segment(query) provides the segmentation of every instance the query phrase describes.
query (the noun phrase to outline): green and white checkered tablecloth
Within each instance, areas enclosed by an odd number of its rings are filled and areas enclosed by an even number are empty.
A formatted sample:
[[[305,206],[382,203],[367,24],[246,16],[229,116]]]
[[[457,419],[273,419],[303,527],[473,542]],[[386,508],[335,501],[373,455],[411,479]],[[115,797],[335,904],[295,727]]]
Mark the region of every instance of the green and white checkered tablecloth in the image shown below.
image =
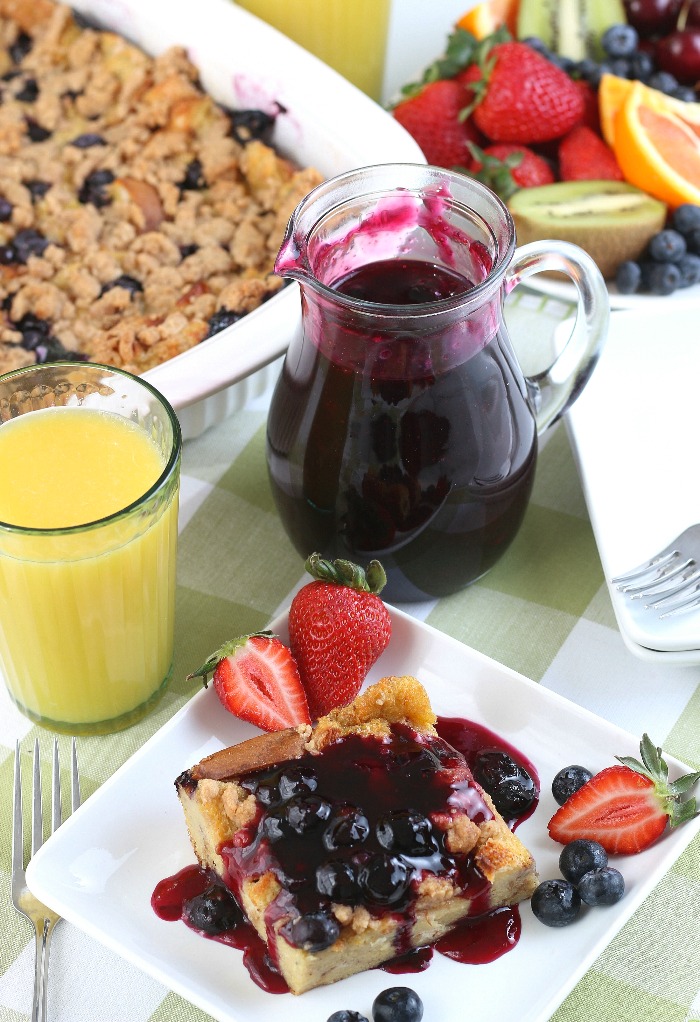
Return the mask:
[[[544,439],[534,494],[522,530],[501,563],[484,579],[456,596],[403,609],[635,734],[650,729],[666,752],[700,767],[700,668],[669,667],[637,660],[624,646],[615,622],[565,428],[559,424]],[[265,409],[260,401],[184,445],[174,682],[162,703],[146,721],[120,734],[79,740],[83,795],[88,796],[194,693],[184,676],[227,636],[262,627],[286,603],[303,576],[303,565],[287,539],[276,515],[267,482],[264,458]],[[553,1022],[700,1022],[700,841],[696,838],[553,1016]],[[54,933],[49,990],[49,1022],[205,1022],[207,1016],[71,925],[63,922]],[[34,948],[31,927],[15,913],[10,900],[10,834],[13,749],[17,737],[27,750],[37,734],[47,760],[51,736],[20,716],[2,690],[0,702],[0,1022],[26,1022],[30,1015]],[[541,335],[567,315],[569,306],[519,289],[509,301],[508,316],[514,337]]]

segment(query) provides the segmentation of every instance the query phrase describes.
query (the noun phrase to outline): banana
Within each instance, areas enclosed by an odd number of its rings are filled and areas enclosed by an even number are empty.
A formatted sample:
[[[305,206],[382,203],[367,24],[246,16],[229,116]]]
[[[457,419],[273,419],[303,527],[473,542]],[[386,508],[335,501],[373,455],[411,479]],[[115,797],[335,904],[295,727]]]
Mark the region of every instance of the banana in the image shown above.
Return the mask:
[[[600,38],[609,26],[626,22],[623,0],[520,0],[517,24],[517,35],[520,40],[534,35],[542,40],[551,51],[578,61],[588,57],[601,59]]]

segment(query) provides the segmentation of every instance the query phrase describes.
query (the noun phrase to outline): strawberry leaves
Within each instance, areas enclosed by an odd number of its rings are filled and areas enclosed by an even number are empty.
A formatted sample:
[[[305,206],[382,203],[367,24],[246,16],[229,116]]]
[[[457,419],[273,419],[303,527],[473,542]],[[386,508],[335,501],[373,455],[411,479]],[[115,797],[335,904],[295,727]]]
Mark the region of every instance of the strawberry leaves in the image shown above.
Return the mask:
[[[322,558],[320,554],[314,553],[305,561],[305,570],[314,578],[320,581],[333,582],[353,588],[363,592],[379,594],[386,584],[387,580],[385,571],[379,560],[372,560],[365,569],[348,560],[340,559],[329,561]]]
[[[674,827],[692,819],[700,813],[695,798],[681,801],[680,797],[690,791],[700,778],[700,770],[683,775],[670,783],[668,779],[668,766],[662,756],[662,750],[654,745],[646,732],[642,738],[640,745],[641,762],[633,757],[614,757],[621,763],[641,775],[649,779],[654,785],[658,796],[663,802],[670,826]]]
[[[403,86],[401,90],[401,98],[407,98],[416,94],[426,85],[439,80],[453,79],[468,67],[474,64],[486,69],[490,51],[495,44],[513,39],[506,27],[501,27],[497,31],[481,40],[477,39],[471,32],[457,27],[448,37],[444,53],[428,66],[419,80]]]

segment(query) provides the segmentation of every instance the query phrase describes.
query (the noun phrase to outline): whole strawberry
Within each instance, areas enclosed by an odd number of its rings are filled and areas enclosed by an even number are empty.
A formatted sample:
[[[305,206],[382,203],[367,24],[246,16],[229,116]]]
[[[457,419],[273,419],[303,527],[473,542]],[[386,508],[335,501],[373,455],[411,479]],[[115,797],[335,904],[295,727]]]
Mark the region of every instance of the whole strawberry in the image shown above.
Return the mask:
[[[473,89],[477,97],[472,117],[479,130],[492,141],[531,144],[545,142],[562,137],[583,119],[585,105],[583,95],[568,75],[525,43],[505,42],[496,45],[487,52],[480,65],[472,65],[459,75],[458,79]]]
[[[631,757],[617,757],[621,764],[603,769],[572,794],[551,818],[548,827],[550,836],[556,841],[565,844],[578,839],[596,840],[609,853],[632,854],[646,849],[662,834],[668,825],[675,827],[698,815],[695,798],[681,799],[700,778],[700,771],[685,775],[672,782],[668,778],[668,767],[660,752],[645,733],[640,744],[641,762]]]
[[[290,647],[298,667],[306,693],[312,718],[319,718],[334,708],[349,703],[358,692],[369,670],[388,644],[391,633],[391,622],[388,610],[378,595],[386,582],[386,575],[379,561],[371,561],[366,571],[347,560],[326,561],[314,552],[306,561],[305,568],[316,579],[306,585],[294,596],[289,613]]]
[[[528,188],[554,183],[555,176],[549,163],[541,156],[522,144],[496,143],[482,150],[473,144],[471,147],[474,158],[470,174],[485,183],[505,201],[520,188]]]
[[[471,121],[460,119],[460,115],[470,102],[470,95],[464,85],[453,79],[440,79],[423,86],[394,108],[393,116],[414,138],[422,150],[429,164],[447,168],[458,166],[469,168],[472,160],[468,142],[481,142],[480,134]]]
[[[581,124],[572,129],[561,141],[558,146],[559,174],[562,181],[587,180],[612,180],[623,181],[624,177],[613,151],[599,135],[586,125]]]
[[[202,677],[206,688],[208,675],[213,674],[213,685],[219,699],[226,710],[268,732],[310,723],[309,709],[297,666],[288,647],[270,632],[264,631],[241,636],[227,642],[209,656],[201,667],[187,678]]]

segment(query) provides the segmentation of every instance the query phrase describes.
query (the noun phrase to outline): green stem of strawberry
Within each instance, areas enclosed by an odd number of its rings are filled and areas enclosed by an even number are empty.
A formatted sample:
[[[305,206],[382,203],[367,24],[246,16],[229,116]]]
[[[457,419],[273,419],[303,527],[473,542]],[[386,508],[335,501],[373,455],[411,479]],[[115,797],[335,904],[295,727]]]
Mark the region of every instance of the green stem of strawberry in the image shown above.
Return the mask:
[[[365,569],[348,560],[338,559],[331,561],[323,559],[319,553],[312,553],[305,562],[305,569],[315,579],[347,586],[362,592],[372,593],[378,595],[386,584],[387,580],[385,570],[379,561],[373,559]]]

